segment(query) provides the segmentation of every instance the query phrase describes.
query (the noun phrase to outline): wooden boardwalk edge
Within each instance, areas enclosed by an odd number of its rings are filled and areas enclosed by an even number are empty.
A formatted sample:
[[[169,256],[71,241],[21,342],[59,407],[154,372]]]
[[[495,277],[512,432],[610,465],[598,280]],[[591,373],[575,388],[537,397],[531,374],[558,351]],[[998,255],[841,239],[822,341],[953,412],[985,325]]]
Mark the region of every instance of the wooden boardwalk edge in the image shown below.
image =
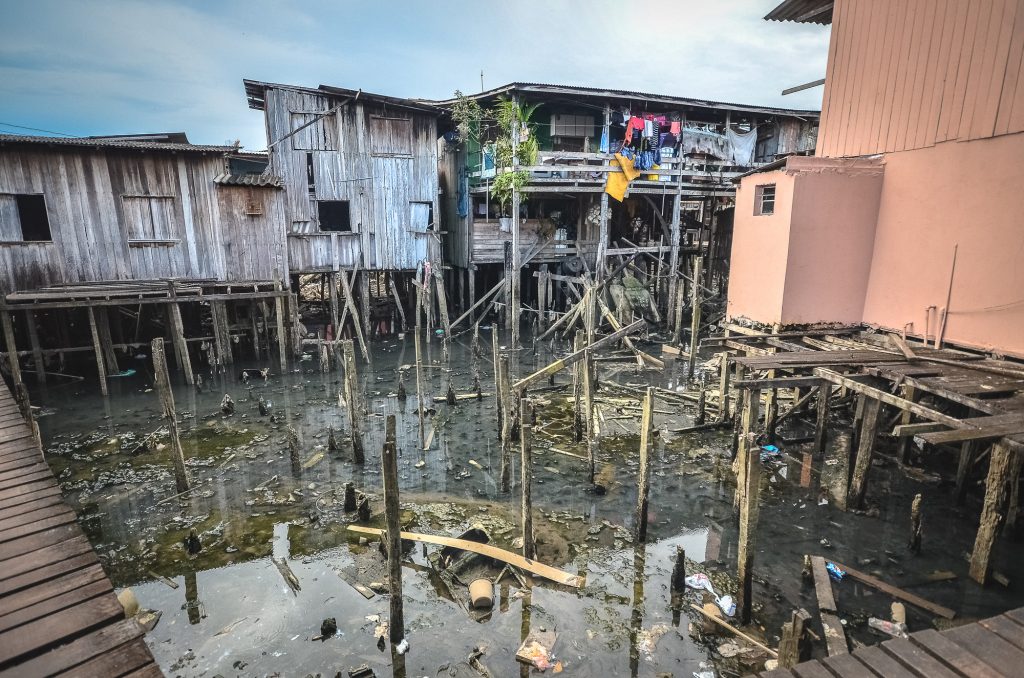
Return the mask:
[[[144,640],[144,631],[134,619],[125,619],[123,610],[96,555],[77,522],[76,514],[63,500],[59,486],[24,420],[9,413],[19,411],[6,385],[0,380],[0,439],[0,678],[71,674],[83,676],[163,676]]]

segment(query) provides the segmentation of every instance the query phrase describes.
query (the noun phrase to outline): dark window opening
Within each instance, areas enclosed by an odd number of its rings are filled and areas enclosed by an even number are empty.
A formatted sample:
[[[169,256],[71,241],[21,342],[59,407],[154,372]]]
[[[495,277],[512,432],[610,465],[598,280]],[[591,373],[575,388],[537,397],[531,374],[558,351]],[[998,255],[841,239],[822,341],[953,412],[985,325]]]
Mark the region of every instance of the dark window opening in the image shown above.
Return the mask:
[[[770,215],[774,213],[775,194],[776,184],[769,184],[755,186],[754,213],[755,216],[764,215]]]
[[[307,188],[310,194],[315,193],[315,180],[313,155],[310,151],[306,155]]]
[[[411,207],[410,214],[410,225],[412,230],[422,232],[431,231],[435,230],[433,210],[433,203],[425,201],[410,202]]]
[[[52,241],[52,237],[43,195],[30,194],[32,195],[17,195],[16,200],[23,241]]]
[[[318,208],[319,226],[320,231],[339,232],[352,232],[352,227],[350,217],[349,201],[317,201]]]

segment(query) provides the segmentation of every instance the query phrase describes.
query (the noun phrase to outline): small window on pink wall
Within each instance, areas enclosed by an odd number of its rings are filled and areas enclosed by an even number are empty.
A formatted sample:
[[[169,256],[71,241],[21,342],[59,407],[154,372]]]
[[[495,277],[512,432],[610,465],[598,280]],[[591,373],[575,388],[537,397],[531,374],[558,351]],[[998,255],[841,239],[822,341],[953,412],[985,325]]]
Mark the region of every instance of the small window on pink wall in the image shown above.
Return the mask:
[[[774,209],[776,184],[766,184],[755,186],[754,210],[753,214],[756,216],[765,215],[770,215],[774,213]]]

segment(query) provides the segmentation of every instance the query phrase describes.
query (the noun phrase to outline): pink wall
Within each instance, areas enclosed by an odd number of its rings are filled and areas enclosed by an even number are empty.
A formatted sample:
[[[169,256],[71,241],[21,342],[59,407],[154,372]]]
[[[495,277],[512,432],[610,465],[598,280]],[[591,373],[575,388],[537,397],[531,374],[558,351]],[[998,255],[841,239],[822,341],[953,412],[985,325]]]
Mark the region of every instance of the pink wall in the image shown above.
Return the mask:
[[[789,160],[787,169],[796,173],[789,247],[782,311],[782,324],[843,323],[861,323],[871,265],[875,228],[882,185],[882,168],[877,160],[860,159],[836,160],[796,157]]]
[[[747,319],[766,324],[781,322],[789,244],[794,177],[782,170],[751,175],[744,178],[737,190],[730,265],[727,314],[730,319]],[[758,216],[753,216],[755,187],[760,184],[776,184],[775,214]]]
[[[912,321],[915,335],[925,332],[925,307],[933,305],[940,309],[946,305],[954,246],[958,246],[949,315],[944,340],[1024,357],[1024,133],[966,142],[946,142],[930,148],[885,155],[885,184],[882,191],[870,281],[864,312],[864,322],[898,330]]]

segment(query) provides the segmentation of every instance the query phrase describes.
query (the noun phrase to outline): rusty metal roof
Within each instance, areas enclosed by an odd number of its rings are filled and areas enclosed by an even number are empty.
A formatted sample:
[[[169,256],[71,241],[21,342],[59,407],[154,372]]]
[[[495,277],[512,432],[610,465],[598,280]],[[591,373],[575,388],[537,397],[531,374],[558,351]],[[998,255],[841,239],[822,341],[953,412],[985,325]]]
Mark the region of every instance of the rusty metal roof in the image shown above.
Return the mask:
[[[221,173],[213,179],[214,183],[219,185],[257,187],[264,187],[283,188],[284,182],[280,176],[269,174],[241,174]]]
[[[9,145],[23,145],[56,146],[102,149],[151,150],[179,152],[215,153],[221,154],[239,150],[234,146],[224,146],[202,145],[187,143],[147,141],[120,137],[102,138],[74,137],[35,136],[7,134],[0,134],[0,146]]]
[[[802,23],[814,23],[822,25],[828,25],[832,23],[834,0],[784,0],[763,18],[767,20],[774,21],[790,21]]]

